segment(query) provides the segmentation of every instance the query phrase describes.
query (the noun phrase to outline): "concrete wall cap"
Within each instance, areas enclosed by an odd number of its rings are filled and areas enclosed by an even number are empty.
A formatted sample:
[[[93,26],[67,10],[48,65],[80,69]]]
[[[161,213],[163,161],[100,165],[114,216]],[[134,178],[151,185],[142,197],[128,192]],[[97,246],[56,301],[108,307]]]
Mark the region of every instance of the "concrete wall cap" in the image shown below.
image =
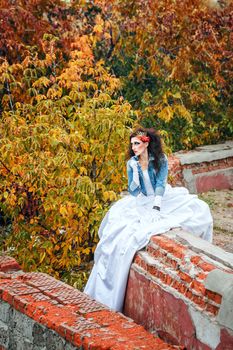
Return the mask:
[[[210,272],[204,282],[205,287],[209,290],[217,293],[221,294],[223,298],[218,315],[216,319],[219,323],[227,327],[233,331],[233,276],[223,271],[217,269]]]
[[[142,250],[140,251],[138,251],[137,254],[142,257],[144,261],[148,264],[152,266],[162,267],[163,265],[157,260],[148,254],[146,251]]]
[[[225,141],[227,142],[217,144],[209,145],[205,145],[197,147],[196,148],[196,149],[201,150],[205,150],[209,151],[210,150],[214,150],[219,151],[217,150],[227,149],[225,150],[232,148],[233,148],[233,140],[229,140],[231,141]]]
[[[233,141],[228,141],[228,142],[221,144],[204,146],[196,148],[195,150],[187,152],[181,151],[174,154],[180,161],[181,165],[188,164],[207,162],[211,162],[211,161],[233,157]]]
[[[232,293],[229,293],[233,295],[233,275],[231,275],[223,271],[216,269],[214,270],[209,272],[209,273],[207,277],[204,282],[207,289],[222,295],[223,296],[225,295],[229,288],[230,286],[232,289]]]
[[[216,348],[220,342],[220,329],[217,324],[216,324],[205,315],[198,312],[191,306],[189,306],[189,311],[195,326],[197,337],[199,340],[208,345],[212,348],[210,349],[216,349]]]

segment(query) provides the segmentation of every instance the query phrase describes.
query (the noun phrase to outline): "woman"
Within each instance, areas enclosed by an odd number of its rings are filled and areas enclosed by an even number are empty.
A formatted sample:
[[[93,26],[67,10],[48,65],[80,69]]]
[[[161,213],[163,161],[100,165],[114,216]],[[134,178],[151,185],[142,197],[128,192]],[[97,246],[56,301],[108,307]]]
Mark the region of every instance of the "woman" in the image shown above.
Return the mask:
[[[136,251],[142,249],[148,242],[151,236],[157,234],[165,232],[174,227],[182,227],[195,235],[212,242],[212,218],[207,204],[198,199],[196,195],[191,195],[184,187],[177,187],[173,188],[167,184],[168,165],[167,158],[162,149],[160,137],[151,129],[140,128],[130,135],[130,158],[127,163],[128,185],[129,195],[121,199],[113,205],[105,216],[99,228],[99,234],[100,240],[95,251],[94,266],[84,291],[88,295],[117,311],[122,310],[129,269]]]

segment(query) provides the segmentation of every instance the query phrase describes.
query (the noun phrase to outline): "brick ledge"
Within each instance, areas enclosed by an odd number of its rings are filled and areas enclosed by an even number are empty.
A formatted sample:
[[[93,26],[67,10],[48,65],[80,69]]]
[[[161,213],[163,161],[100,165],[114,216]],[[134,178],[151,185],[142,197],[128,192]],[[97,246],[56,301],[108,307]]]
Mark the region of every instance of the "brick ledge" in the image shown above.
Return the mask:
[[[23,273],[15,260],[9,257],[0,257],[0,296],[0,321],[6,329],[8,325],[2,322],[6,321],[4,314],[4,305],[10,305],[12,309],[26,316],[44,327],[54,331],[68,343],[73,345],[74,349],[93,350],[105,350],[109,349],[114,350],[141,350],[163,350],[184,349],[181,346],[177,347],[167,344],[159,338],[149,333],[142,327],[120,313],[113,312],[103,305],[96,302],[83,293],[43,273]],[[3,344],[1,342],[4,337],[0,337],[0,349],[7,349],[6,345],[7,339]],[[27,341],[33,346],[33,339]]]

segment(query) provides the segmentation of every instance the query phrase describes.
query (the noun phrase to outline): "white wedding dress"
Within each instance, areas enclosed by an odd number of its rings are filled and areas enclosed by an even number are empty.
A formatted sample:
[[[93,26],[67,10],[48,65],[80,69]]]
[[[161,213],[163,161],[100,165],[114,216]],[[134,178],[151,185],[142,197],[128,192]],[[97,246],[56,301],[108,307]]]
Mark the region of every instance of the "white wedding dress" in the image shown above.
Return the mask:
[[[160,217],[156,216],[156,212],[152,207],[154,198],[153,189],[146,170],[144,174],[145,185],[147,190],[148,196],[140,195],[136,197],[128,195],[116,202],[110,209],[105,216],[99,228],[99,236],[100,240],[95,251],[94,265],[88,281],[85,288],[84,292],[96,300],[108,306],[112,309],[118,311],[122,310],[129,270],[133,259],[136,252],[146,246],[149,241],[151,236],[165,232],[174,227],[181,227],[193,234],[211,242],[213,225],[212,218],[208,205],[195,195],[191,195],[185,187],[172,187],[166,184],[166,189],[162,199]]]

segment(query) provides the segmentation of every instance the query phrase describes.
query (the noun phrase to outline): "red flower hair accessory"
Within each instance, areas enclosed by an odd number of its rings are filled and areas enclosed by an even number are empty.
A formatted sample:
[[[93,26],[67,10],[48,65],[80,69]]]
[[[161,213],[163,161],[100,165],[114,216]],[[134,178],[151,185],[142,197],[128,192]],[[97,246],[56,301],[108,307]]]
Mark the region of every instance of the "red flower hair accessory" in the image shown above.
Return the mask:
[[[137,134],[137,137],[143,142],[150,142],[150,137],[145,135],[147,134],[146,133],[141,131],[140,130]]]
[[[141,141],[146,142],[150,142],[150,137],[148,136],[141,136],[139,137]]]

